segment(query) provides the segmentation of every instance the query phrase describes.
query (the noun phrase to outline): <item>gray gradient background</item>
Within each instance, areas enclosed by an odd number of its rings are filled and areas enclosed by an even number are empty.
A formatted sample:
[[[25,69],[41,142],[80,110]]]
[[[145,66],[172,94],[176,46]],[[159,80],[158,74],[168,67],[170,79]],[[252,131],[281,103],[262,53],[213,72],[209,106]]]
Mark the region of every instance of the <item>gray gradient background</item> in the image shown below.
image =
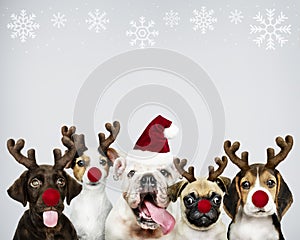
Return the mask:
[[[72,125],[75,103],[81,88],[92,72],[101,64],[112,57],[136,48],[129,45],[130,38],[125,35],[131,20],[142,16],[155,21],[159,36],[155,38],[155,47],[176,51],[195,61],[204,69],[217,89],[223,104],[225,115],[225,138],[242,141],[241,149],[250,151],[250,161],[264,162],[266,158],[266,147],[275,146],[274,140],[276,136],[290,134],[295,137],[295,145],[287,160],[278,167],[294,193],[294,203],[282,221],[283,230],[287,240],[298,240],[297,228],[300,211],[299,205],[300,189],[298,185],[300,161],[299,130],[300,115],[298,111],[300,85],[299,81],[300,43],[300,1],[278,1],[129,1],[32,1],[6,1],[0,0],[0,34],[1,38],[0,91],[1,124],[0,145],[2,168],[0,190],[1,198],[0,239],[11,239],[17,223],[24,209],[20,204],[7,197],[6,190],[25,168],[15,162],[6,150],[6,139],[24,137],[26,141],[26,149],[32,147],[36,148],[38,163],[53,163],[52,148],[61,147],[59,129],[63,124]],[[201,138],[198,156],[192,163],[198,167],[197,172],[205,172],[206,166],[202,161],[194,162],[206,156],[212,136],[211,130],[212,124],[205,100],[184,85],[184,81],[160,71],[153,70],[128,74],[108,90],[95,111],[94,116],[86,116],[93,119],[95,131],[103,130],[103,123],[110,120],[113,112],[110,102],[115,104],[137,85],[136,80],[142,78],[145,84],[162,84],[166,78],[173,81],[169,88],[179,93],[191,106],[198,118],[198,131]],[[259,10],[264,14],[266,8],[276,8],[276,15],[282,10],[289,18],[283,25],[292,24],[292,33],[288,38],[288,43],[282,48],[276,45],[276,51],[266,51],[263,47],[259,48],[252,42],[253,36],[249,34],[250,24],[256,24],[252,18]],[[160,111],[170,118],[174,118],[183,132],[185,126],[180,125],[180,112],[172,113],[172,106],[148,105],[132,112],[131,122],[123,123],[123,131],[127,131],[133,142],[141,132],[146,124],[156,112]],[[40,29],[36,31],[37,37],[24,43],[10,38],[10,31],[6,27],[12,13],[18,13],[22,8],[37,15],[36,20],[40,25]],[[215,15],[218,19],[214,31],[208,31],[205,35],[193,31],[189,20],[194,9],[200,9],[201,5],[215,10]],[[88,30],[85,21],[88,12],[96,8],[105,11],[110,21],[106,31],[97,34]],[[179,13],[181,20],[175,31],[165,25],[162,19],[165,12],[172,9]],[[62,29],[53,28],[51,21],[52,15],[58,12],[65,13],[67,20],[66,27]],[[237,25],[230,23],[228,16],[235,9],[242,10],[244,18],[243,22]],[[233,177],[238,169],[230,163],[224,174]],[[107,193],[113,200],[120,192],[110,188]],[[182,144],[180,138],[171,143],[173,150]],[[216,155],[222,154],[222,146],[218,146],[220,150]]]

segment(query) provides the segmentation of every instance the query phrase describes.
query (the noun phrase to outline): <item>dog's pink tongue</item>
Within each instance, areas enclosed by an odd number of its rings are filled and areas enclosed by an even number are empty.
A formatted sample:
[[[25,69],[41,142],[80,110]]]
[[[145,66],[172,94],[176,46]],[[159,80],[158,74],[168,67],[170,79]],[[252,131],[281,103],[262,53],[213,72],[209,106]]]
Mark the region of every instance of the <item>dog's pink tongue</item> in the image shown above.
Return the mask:
[[[175,220],[173,216],[167,211],[163,208],[160,208],[151,203],[151,202],[146,201],[144,202],[150,214],[152,219],[161,226],[163,234],[167,234],[171,231],[173,230],[175,224]]]
[[[43,212],[43,221],[45,226],[50,227],[55,227],[57,225],[58,219],[58,213],[55,211],[47,211]]]

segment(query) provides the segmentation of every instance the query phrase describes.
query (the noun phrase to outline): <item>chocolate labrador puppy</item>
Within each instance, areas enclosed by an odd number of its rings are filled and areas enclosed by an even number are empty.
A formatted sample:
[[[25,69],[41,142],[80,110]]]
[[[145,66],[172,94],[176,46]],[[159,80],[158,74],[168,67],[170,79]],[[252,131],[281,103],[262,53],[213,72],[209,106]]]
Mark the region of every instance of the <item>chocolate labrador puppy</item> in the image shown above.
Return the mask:
[[[38,165],[36,162],[34,149],[29,149],[27,158],[21,152],[25,143],[23,139],[18,140],[17,143],[11,139],[7,141],[7,146],[10,153],[19,163],[25,166],[28,170],[22,173],[21,175],[8,190],[9,196],[15,200],[20,202],[25,206],[29,201],[29,209],[24,213],[19,222],[13,240],[39,240],[43,239],[48,240],[78,240],[76,232],[71,222],[62,212],[64,208],[63,202],[66,197],[67,205],[76,196],[80,193],[82,187],[71,177],[63,170],[65,166],[71,162],[76,153],[76,149],[74,144],[66,135],[62,140],[65,146],[69,146],[69,150],[62,156],[61,152],[58,148],[53,150],[55,161],[54,166],[48,165]]]

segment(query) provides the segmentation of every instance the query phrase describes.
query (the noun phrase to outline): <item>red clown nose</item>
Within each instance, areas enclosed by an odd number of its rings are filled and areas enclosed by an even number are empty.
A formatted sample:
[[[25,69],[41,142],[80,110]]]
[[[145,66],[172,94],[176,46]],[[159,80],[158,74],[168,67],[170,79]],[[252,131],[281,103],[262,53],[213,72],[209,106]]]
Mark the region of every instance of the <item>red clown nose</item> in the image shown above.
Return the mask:
[[[211,204],[209,200],[203,199],[204,200],[200,200],[198,203],[198,208],[199,212],[203,213],[207,213],[209,212],[211,208]]]
[[[259,190],[255,192],[252,197],[252,201],[255,206],[259,208],[263,208],[268,202],[269,198],[267,194],[263,191],[261,190]]]
[[[42,195],[42,199],[45,204],[50,207],[52,206],[56,206],[59,202],[60,198],[60,194],[58,190],[52,188],[48,188]]]
[[[102,175],[101,171],[96,167],[93,167],[89,169],[87,175],[88,179],[92,182],[94,183],[99,181]]]

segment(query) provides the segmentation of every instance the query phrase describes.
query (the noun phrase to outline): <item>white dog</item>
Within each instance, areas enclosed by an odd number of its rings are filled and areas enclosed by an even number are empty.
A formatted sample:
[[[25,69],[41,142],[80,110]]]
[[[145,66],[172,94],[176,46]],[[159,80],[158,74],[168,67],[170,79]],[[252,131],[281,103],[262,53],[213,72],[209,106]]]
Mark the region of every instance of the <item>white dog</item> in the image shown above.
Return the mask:
[[[167,192],[167,188],[173,184],[178,179],[179,175],[173,164],[165,165],[159,164],[151,165],[134,162],[127,163],[126,159],[122,158],[118,158],[115,162],[114,166],[115,178],[121,177],[124,185],[123,194],[114,207],[108,216],[106,223],[106,240],[141,239],[173,239],[169,233],[173,230],[175,220],[172,214],[176,213],[176,205],[169,204],[170,202]]]
[[[106,180],[108,176],[110,167],[118,156],[117,152],[109,146],[115,139],[119,131],[120,126],[118,122],[114,122],[114,125],[106,124],[106,128],[111,134],[106,140],[103,133],[99,133],[99,138],[100,146],[96,149],[89,149],[85,146],[84,137],[81,133],[81,135],[74,134],[76,128],[72,127],[69,130],[65,127],[62,128],[62,134],[71,136],[77,148],[77,155],[73,161],[72,165],[73,173],[76,179],[82,183],[83,188],[76,200],[71,203],[70,218],[77,232],[78,238],[82,240],[100,240],[104,239],[104,230],[106,218],[112,207],[111,203],[108,199],[106,194],[105,187]]]
[[[172,239],[172,233],[169,233],[173,230],[175,223],[175,217],[171,214],[173,210],[169,207],[170,200],[166,189],[173,184],[180,176],[173,163],[173,157],[169,150],[167,139],[171,135],[169,130],[167,135],[164,128],[170,129],[171,122],[163,117],[159,116],[150,123],[137,142],[133,150],[129,152],[125,158],[121,157],[115,160],[113,168],[115,180],[121,179],[123,184],[122,189],[123,194],[110,213],[107,218],[105,231],[107,240],[140,239]]]

